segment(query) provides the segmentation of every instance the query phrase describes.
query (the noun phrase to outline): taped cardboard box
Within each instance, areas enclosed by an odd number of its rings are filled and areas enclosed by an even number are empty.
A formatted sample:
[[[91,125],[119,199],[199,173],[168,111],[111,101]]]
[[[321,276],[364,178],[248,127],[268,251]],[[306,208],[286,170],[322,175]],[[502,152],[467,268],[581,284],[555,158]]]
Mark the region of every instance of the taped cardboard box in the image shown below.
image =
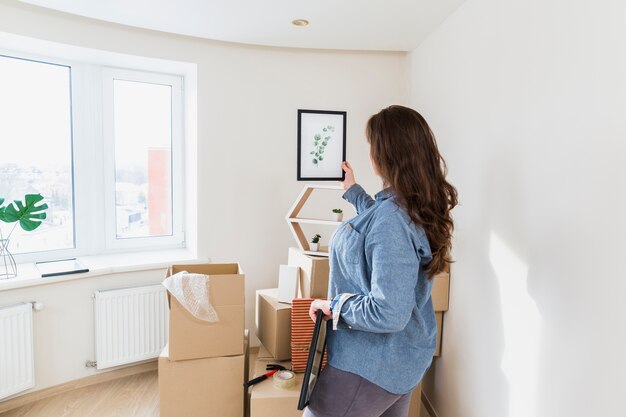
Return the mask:
[[[182,271],[208,275],[207,285],[209,296],[209,301],[217,313],[218,317],[218,322],[207,322],[196,318],[173,296],[168,291],[168,300],[170,308],[169,329],[169,360],[182,360],[239,355],[243,355],[244,313],[244,295],[245,277],[238,263],[230,264],[209,264],[173,265],[169,268],[167,277]]]
[[[443,312],[436,312],[435,314],[437,325],[437,335],[436,348],[434,356],[438,358],[441,354],[441,348],[442,332]]]
[[[449,306],[449,296],[450,274],[449,272],[441,272],[443,273],[436,274],[433,279],[432,296],[433,307],[436,312],[447,311]]]
[[[275,387],[271,378],[268,379],[251,387],[249,397],[250,417],[302,417],[303,411],[297,410],[298,402],[303,378],[303,374],[296,374],[296,386],[287,389]],[[292,364],[288,361],[282,361],[278,362],[270,358],[271,356],[265,347],[261,346],[259,350],[258,358],[255,362],[255,369],[254,376],[259,376],[266,372],[266,365],[269,363],[277,363],[290,369]]]
[[[166,347],[159,358],[158,364],[160,403],[160,417],[242,417],[244,412],[244,398],[243,385],[246,356],[242,355],[177,361],[173,361],[168,358],[168,347]]]
[[[300,298],[326,298],[328,293],[329,269],[329,257],[322,257],[306,255],[299,248],[290,247],[288,257],[288,265],[300,267]]]
[[[273,358],[279,360],[287,360],[291,358],[291,305],[280,303],[278,301],[278,289],[265,289],[256,291],[256,315],[255,319],[256,327],[256,334],[263,346],[265,346]]]

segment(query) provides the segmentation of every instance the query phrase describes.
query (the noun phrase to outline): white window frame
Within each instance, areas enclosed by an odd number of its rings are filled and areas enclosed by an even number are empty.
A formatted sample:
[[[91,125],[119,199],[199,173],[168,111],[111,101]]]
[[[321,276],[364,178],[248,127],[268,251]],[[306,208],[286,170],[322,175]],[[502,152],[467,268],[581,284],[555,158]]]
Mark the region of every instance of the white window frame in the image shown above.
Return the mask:
[[[47,259],[60,259],[76,257],[80,255],[78,229],[77,199],[76,168],[76,159],[75,155],[76,141],[77,143],[75,126],[76,118],[75,111],[76,105],[75,80],[76,76],[75,71],[75,63],[63,59],[59,59],[4,49],[0,49],[0,55],[12,59],[20,59],[44,64],[68,67],[70,75],[70,133],[70,151],[71,175],[73,184],[72,189],[72,200],[74,231],[74,248],[54,249],[46,251],[28,252],[13,255],[17,263],[30,262],[44,260],[44,253]],[[5,205],[10,202],[5,201]]]
[[[10,58],[22,59],[49,64],[70,67],[72,166],[74,223],[74,248],[14,254],[17,263],[54,260],[89,255],[98,255],[186,247],[184,228],[185,199],[184,138],[184,111],[183,104],[184,74],[168,74],[132,69],[108,67],[101,63],[93,64],[0,48],[0,54]],[[115,179],[112,94],[113,76],[126,80],[172,85],[172,236],[167,236],[117,239],[115,225]]]
[[[104,157],[104,170],[105,244],[105,248],[111,250],[134,248],[161,248],[182,247],[184,243],[183,220],[183,151],[182,96],[183,86],[181,77],[171,75],[107,67],[102,69],[102,101]],[[171,144],[172,197],[172,236],[155,236],[118,239],[116,230],[115,157],[114,116],[113,85],[115,80],[131,81],[171,86],[172,99]]]

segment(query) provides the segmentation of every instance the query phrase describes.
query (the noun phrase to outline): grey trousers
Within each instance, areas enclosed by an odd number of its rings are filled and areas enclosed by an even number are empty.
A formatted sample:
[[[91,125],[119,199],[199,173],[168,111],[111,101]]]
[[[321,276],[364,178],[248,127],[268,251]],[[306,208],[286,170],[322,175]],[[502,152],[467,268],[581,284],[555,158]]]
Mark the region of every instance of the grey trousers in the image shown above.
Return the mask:
[[[317,382],[311,396],[309,406],[305,409],[303,417],[407,417],[411,397],[411,393],[400,395],[390,393],[377,385],[355,374],[343,371],[328,365],[326,365]]]

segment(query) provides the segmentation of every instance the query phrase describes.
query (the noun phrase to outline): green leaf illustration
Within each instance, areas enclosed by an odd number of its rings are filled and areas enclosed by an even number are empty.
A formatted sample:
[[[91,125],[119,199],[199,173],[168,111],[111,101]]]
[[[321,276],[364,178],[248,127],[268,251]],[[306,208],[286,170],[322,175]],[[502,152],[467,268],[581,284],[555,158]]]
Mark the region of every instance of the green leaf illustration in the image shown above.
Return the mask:
[[[43,196],[40,194],[26,194],[24,204],[21,200],[16,200],[5,208],[3,215],[5,222],[14,222],[18,221],[23,230],[28,231],[34,230],[41,225],[43,219],[46,219],[46,215],[45,210],[49,207],[45,203],[38,205],[37,204],[43,200]]]
[[[318,166],[319,163],[324,160],[323,155],[325,148],[328,144],[332,137],[331,133],[335,131],[334,125],[328,125],[322,128],[322,134],[318,133],[314,134],[314,144],[313,142],[314,150],[309,153],[315,157],[312,161],[313,165]],[[323,139],[321,138],[323,133]]]

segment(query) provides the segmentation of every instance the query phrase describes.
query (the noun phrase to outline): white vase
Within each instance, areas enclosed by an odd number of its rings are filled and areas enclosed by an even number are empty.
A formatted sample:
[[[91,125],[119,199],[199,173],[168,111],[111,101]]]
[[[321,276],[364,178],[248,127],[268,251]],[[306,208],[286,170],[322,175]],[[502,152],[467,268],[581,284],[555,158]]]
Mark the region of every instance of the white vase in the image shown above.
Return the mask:
[[[319,243],[310,243],[310,250],[314,252],[317,252],[319,248]]]
[[[342,221],[343,217],[343,213],[334,213],[333,211],[334,219],[335,221],[340,222]]]

